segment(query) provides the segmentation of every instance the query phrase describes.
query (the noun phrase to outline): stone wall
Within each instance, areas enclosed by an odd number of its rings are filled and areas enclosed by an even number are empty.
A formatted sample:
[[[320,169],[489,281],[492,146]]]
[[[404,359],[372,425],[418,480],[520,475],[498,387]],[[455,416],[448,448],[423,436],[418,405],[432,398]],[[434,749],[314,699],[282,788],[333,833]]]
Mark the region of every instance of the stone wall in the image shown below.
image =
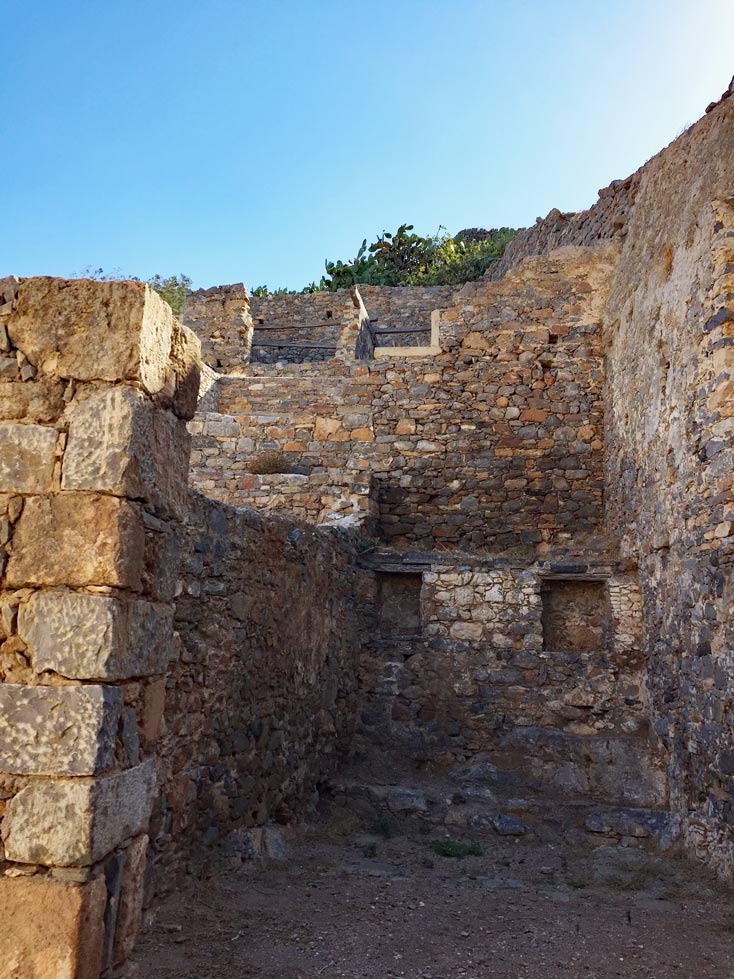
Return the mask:
[[[321,292],[310,294],[284,294],[265,297],[253,297],[250,302],[250,311],[254,325],[252,362],[265,364],[278,362],[301,363],[317,363],[337,358],[354,360],[356,342],[359,329],[359,305],[351,291],[346,289],[335,292]]]
[[[374,317],[375,344],[379,346],[421,346],[430,344],[430,312],[450,304],[460,286],[399,287],[358,286],[358,291],[343,289],[333,292],[282,294],[249,297],[242,283],[188,292],[183,320],[201,339],[203,360],[220,373],[240,374],[247,364],[318,363],[336,359],[350,361],[371,358],[373,345],[360,342],[363,322]],[[421,327],[420,332],[397,332],[392,336],[381,331],[388,329],[406,330]]]
[[[457,285],[420,287],[416,286],[402,287],[375,286],[360,284],[358,288],[368,313],[378,346],[430,346],[431,312],[449,306],[462,287]],[[383,330],[401,330],[419,328],[422,332],[386,334]]]
[[[245,830],[275,822],[293,822],[311,809],[317,784],[347,756],[357,712],[356,687],[360,649],[366,639],[363,604],[371,599],[371,572],[356,568],[354,546],[343,533],[298,527],[289,521],[235,509],[193,494],[186,528],[181,593],[177,601],[175,624],[181,638],[181,655],[167,684],[164,732],[159,753],[162,785],[151,825],[156,885],[159,891],[171,886],[177,868],[198,872],[213,861],[212,847],[223,842],[236,855]]]
[[[360,476],[347,474],[342,478],[325,473],[281,473],[259,474],[246,472],[236,458],[220,455],[216,458],[223,466],[197,471],[196,486],[209,497],[226,502],[236,501],[237,507],[249,507],[287,516],[299,522],[315,525],[333,525],[362,527],[368,535],[375,531],[380,516],[374,483],[368,478],[355,482]],[[206,420],[193,423],[196,429],[206,426]]]
[[[526,258],[546,254],[556,248],[569,245],[580,246],[594,246],[607,241],[622,242],[628,233],[629,221],[634,208],[640,181],[641,170],[624,179],[613,181],[609,186],[600,190],[598,201],[589,209],[579,212],[563,213],[554,207],[544,219],[538,218],[533,226],[521,230],[507,246],[501,259],[490,267],[484,278],[497,281]]]
[[[376,744],[386,751],[399,745],[405,757],[451,765],[490,752],[493,764],[516,763],[521,752],[543,764],[543,778],[578,795],[599,793],[624,805],[664,806],[667,786],[659,771],[657,742],[648,724],[649,710],[644,674],[641,595],[635,573],[603,562],[576,564],[545,562],[528,566],[467,558],[463,564],[442,564],[438,554],[427,565],[397,569],[388,562],[389,574],[380,573],[380,556],[374,560],[379,585],[385,577],[417,578],[420,583],[420,625],[415,635],[398,637],[378,608],[374,638],[362,660],[363,709],[360,730],[361,746],[368,755]],[[543,624],[549,610],[570,630],[571,641],[556,643]],[[604,628],[596,632],[588,629],[590,601],[604,617]],[[551,594],[566,590],[562,608],[552,606]]]
[[[669,750],[674,809],[684,818],[689,847],[712,861],[723,876],[734,876],[734,731],[731,714],[734,637],[734,313],[734,100],[728,98],[643,168],[637,197],[608,309],[607,433],[608,451],[606,494],[609,526],[619,533],[622,550],[639,560],[645,601],[646,649],[655,727]]]
[[[208,493],[213,486],[234,505],[251,501],[248,466],[265,451],[281,451],[292,471],[326,474],[332,484],[363,483],[370,474],[377,484],[382,535],[397,546],[430,549],[437,544],[476,549],[534,548],[589,540],[598,531],[602,512],[603,434],[601,312],[617,255],[616,248],[566,249],[547,259],[535,259],[499,282],[467,285],[439,318],[443,350],[437,357],[399,357],[356,364],[338,363],[249,368],[247,377],[219,379],[214,410],[196,417],[192,483]]]
[[[191,291],[187,293],[183,317],[183,321],[201,340],[203,362],[216,371],[225,373],[241,370],[250,359],[253,327],[248,305],[249,299],[247,288],[241,283]]]
[[[0,281],[0,748],[0,974],[10,977],[95,979],[120,967],[133,946],[140,917],[146,859],[148,821],[156,789],[155,754],[165,675],[176,653],[172,626],[178,550],[178,527],[185,508],[190,438],[184,423],[193,414],[198,390],[199,341],[173,319],[170,308],[144,283],[11,278]]]

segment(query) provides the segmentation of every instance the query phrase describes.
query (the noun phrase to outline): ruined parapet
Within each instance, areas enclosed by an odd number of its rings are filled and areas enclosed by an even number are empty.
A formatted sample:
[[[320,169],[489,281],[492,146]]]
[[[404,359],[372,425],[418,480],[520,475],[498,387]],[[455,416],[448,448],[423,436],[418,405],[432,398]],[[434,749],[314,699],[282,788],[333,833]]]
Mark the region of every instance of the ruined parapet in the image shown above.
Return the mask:
[[[501,259],[491,265],[484,278],[490,280],[499,280],[525,258],[544,255],[557,248],[570,245],[579,246],[593,246],[612,241],[621,242],[626,237],[640,182],[640,170],[625,179],[613,181],[609,186],[599,191],[599,200],[590,208],[581,212],[564,213],[554,207],[544,219],[538,218],[533,226],[522,230],[507,246]]]
[[[198,388],[199,341],[173,318],[170,308],[144,283],[34,278],[3,280],[0,310],[0,615],[0,777],[3,851],[0,874],[0,974],[28,979],[95,979],[120,967],[133,947],[141,913],[149,817],[156,789],[155,750],[169,662],[176,657],[172,625],[178,561],[178,529],[185,507],[189,444],[186,421],[193,414]]]
[[[428,286],[377,286],[360,284],[359,290],[369,314],[375,343],[378,348],[395,347],[431,347],[431,322],[434,311],[450,306],[461,289],[462,285]]]
[[[202,360],[217,372],[226,373],[241,371],[250,360],[253,328],[249,305],[250,301],[246,287],[241,283],[191,291],[187,294],[183,322],[200,338],[202,349]]]
[[[249,303],[254,325],[252,361],[257,364],[274,364],[281,362],[296,364],[320,363],[337,359],[349,362],[354,361],[361,322],[359,305],[355,300],[350,289],[341,289],[335,292],[285,293],[253,297]]]
[[[500,283],[477,282],[464,287],[448,309],[432,312],[431,346],[375,348],[373,359],[351,364],[333,360],[321,364],[251,365],[246,376],[219,378],[215,404],[209,401],[193,422],[192,483],[203,492],[239,505],[255,498],[263,505],[263,483],[251,479],[252,463],[265,453],[281,453],[288,472],[323,477],[330,486],[365,482],[370,475],[378,487],[381,533],[397,547],[428,549],[440,544],[476,550],[518,548],[528,551],[595,538],[603,515],[603,360],[601,316],[618,252],[612,243],[595,249],[562,249],[548,257],[529,260]],[[299,492],[283,492],[273,487],[273,505],[282,510],[303,505]]]

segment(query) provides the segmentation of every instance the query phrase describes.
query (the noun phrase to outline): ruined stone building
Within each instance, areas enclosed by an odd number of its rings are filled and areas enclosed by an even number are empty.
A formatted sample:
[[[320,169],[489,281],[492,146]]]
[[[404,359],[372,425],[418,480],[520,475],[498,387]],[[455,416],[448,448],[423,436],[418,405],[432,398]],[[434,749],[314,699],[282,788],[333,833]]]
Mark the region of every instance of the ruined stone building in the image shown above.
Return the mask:
[[[203,861],[233,829],[297,821],[308,814],[318,788],[356,752],[447,770],[488,758],[497,770],[519,772],[538,786],[538,822],[552,809],[560,833],[674,845],[730,880],[734,875],[734,496],[734,98],[725,98],[636,174],[605,189],[592,209],[572,216],[555,211],[516,238],[489,277],[462,287],[380,288],[251,299],[239,284],[191,293],[182,325],[144,283],[10,277],[0,282],[0,975],[23,979],[85,979],[123,974],[144,906]]]

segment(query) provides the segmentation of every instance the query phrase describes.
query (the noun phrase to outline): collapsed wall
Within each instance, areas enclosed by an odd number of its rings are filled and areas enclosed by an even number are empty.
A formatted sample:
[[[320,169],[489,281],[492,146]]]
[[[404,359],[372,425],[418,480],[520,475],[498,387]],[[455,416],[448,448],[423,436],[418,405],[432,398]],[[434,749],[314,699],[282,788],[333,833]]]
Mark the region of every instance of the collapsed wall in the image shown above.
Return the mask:
[[[215,371],[226,373],[233,364],[243,365],[248,362],[251,352],[253,324],[248,305],[249,299],[246,287],[242,283],[232,284],[187,292],[183,323],[198,336],[201,342],[203,362]]]
[[[599,200],[589,209],[579,212],[564,213],[554,207],[544,219],[538,218],[533,226],[521,230],[508,244],[501,259],[489,267],[484,279],[499,280],[528,257],[543,255],[557,248],[569,245],[592,247],[609,241],[622,242],[628,234],[629,221],[633,212],[640,181],[640,170],[625,179],[613,181],[609,186],[599,191]]]

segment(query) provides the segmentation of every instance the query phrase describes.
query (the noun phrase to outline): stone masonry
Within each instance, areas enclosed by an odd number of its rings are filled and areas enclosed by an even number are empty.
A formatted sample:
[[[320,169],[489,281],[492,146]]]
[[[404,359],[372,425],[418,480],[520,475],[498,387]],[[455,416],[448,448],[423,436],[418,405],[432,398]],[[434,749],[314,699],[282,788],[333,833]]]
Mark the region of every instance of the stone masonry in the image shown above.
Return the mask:
[[[589,212],[550,217],[517,237],[487,279],[446,293],[405,290],[269,297],[251,305],[243,285],[192,293],[186,317],[200,341],[144,283],[0,279],[0,975],[20,979],[123,979],[144,905],[188,875],[224,865],[274,838],[273,825],[310,816],[320,788],[352,756],[460,775],[465,788],[529,786],[528,812],[582,812],[580,831],[628,847],[652,836],[708,863],[722,879],[734,879],[733,581],[734,508],[734,104],[731,88],[706,116],[628,180],[614,183]],[[415,322],[431,334],[420,346],[380,333]]]
[[[199,383],[199,342],[173,319],[170,308],[143,283],[3,279],[0,312],[0,503],[2,534],[0,597],[0,810],[3,845],[0,882],[0,974],[25,979],[95,979],[120,967],[132,948],[141,916],[148,822],[156,793],[155,746],[161,708],[156,692],[176,655],[173,631],[173,601],[177,575],[178,529],[185,510],[189,444],[186,421],[194,413]]]
[[[381,534],[396,546],[457,546],[477,550],[514,548],[530,553],[552,543],[570,544],[599,530],[602,513],[603,450],[602,357],[600,312],[618,252],[612,246],[593,252],[572,248],[533,262],[500,283],[466,286],[438,319],[442,348],[438,355],[321,364],[253,365],[245,376],[221,377],[209,411],[196,416],[192,482],[204,492],[234,504],[249,505],[262,495],[249,470],[266,451],[282,453],[285,472],[308,474],[323,518],[332,509],[321,488],[322,484],[356,486],[374,482],[379,505]],[[289,510],[286,498],[277,509]]]

